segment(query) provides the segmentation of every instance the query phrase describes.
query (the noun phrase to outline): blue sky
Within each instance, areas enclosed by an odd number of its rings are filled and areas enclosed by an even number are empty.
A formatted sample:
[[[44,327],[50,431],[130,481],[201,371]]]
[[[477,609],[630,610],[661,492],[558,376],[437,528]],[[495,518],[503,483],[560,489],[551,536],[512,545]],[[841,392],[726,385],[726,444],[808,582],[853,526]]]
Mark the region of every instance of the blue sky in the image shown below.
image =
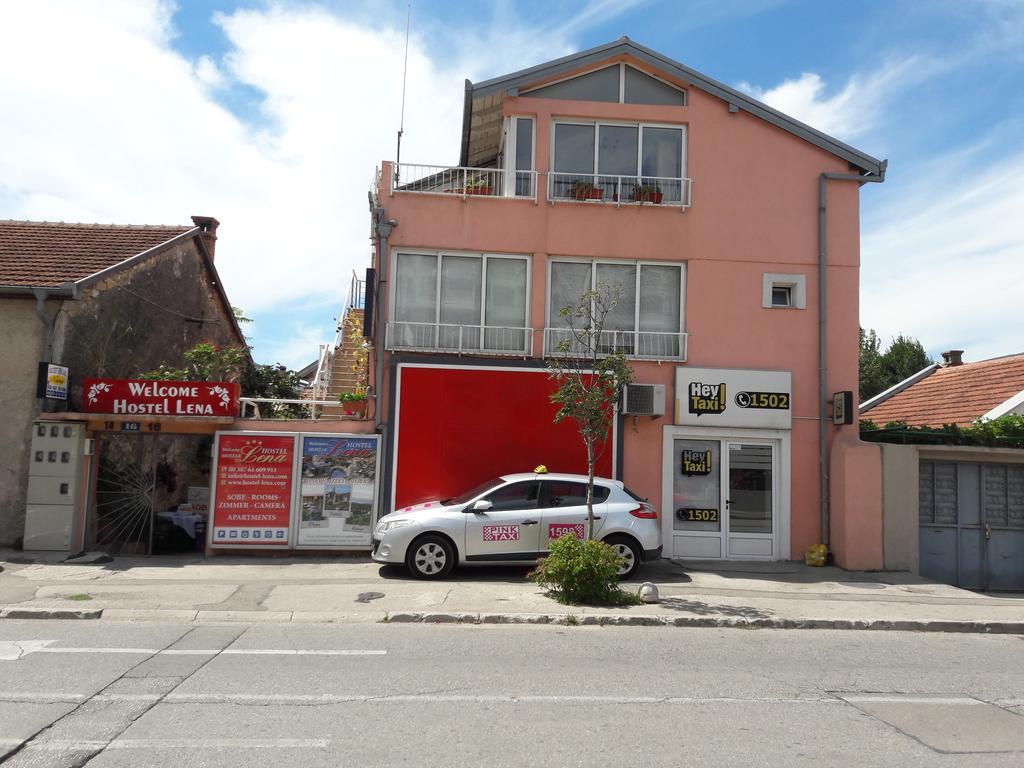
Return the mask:
[[[151,0],[39,0],[5,6],[0,30],[0,103],[7,105],[0,126],[0,217],[130,223],[181,223],[192,214],[216,215],[223,223],[217,261],[230,296],[256,320],[251,329],[257,360],[298,366],[315,357],[319,341],[328,341],[353,268],[363,268],[368,255],[366,193],[377,163],[392,156],[399,108],[406,2]],[[967,361],[1024,351],[1024,86],[1024,2],[1017,0],[865,0],[857,3],[810,0],[591,0],[587,2],[418,2],[413,7],[404,156],[435,165],[456,162],[463,78],[485,79],[626,35],[890,162],[888,181],[862,189],[862,323],[887,338],[901,332],[920,338],[932,354],[951,347],[967,349]]]

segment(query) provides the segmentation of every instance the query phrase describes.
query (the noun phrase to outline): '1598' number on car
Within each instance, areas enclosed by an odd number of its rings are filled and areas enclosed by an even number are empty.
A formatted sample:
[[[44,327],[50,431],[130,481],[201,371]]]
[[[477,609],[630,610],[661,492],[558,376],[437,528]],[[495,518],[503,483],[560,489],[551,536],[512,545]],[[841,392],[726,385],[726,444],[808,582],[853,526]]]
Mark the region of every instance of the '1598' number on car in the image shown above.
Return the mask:
[[[680,508],[677,512],[677,518],[683,521],[690,522],[718,522],[718,509]]]

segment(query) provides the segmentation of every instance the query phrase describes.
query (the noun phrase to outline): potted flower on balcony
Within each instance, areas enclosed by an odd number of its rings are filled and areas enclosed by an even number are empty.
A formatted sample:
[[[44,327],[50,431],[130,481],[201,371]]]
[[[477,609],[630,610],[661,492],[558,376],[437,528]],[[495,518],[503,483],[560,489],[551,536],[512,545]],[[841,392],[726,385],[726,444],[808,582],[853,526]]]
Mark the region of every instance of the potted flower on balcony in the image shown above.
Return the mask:
[[[468,179],[465,186],[465,193],[469,195],[493,195],[494,191],[488,180],[485,176],[479,176],[472,179]]]
[[[651,183],[634,185],[632,197],[634,201],[643,203],[645,202],[650,203],[661,204],[663,197],[663,193],[658,185]]]
[[[600,200],[603,196],[603,189],[587,180],[582,179],[578,179],[572,183],[570,191],[572,197],[579,201],[588,200]]]
[[[344,416],[351,416],[361,418],[365,416],[367,403],[367,397],[366,390],[362,387],[357,386],[354,391],[341,393],[338,398],[344,412]]]

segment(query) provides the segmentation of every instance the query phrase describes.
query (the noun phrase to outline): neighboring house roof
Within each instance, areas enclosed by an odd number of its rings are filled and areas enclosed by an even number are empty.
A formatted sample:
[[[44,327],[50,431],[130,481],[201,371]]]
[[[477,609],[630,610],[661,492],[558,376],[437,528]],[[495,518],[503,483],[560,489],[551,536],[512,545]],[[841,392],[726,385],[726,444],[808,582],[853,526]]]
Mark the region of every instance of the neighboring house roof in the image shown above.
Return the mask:
[[[901,421],[913,426],[941,427],[947,424],[967,425],[981,417],[993,418],[1010,412],[1024,402],[1024,353],[982,361],[943,367],[933,366],[863,404],[860,411],[861,416],[880,426],[893,421]]]
[[[47,295],[77,299],[80,289],[158,253],[180,241],[194,239],[212,277],[211,283],[220,299],[239,342],[246,346],[246,341],[220,279],[200,224],[215,220],[208,217],[194,217],[194,226],[128,225],[0,220],[0,295],[32,295],[35,289],[44,289]]]
[[[505,94],[518,94],[519,89],[564,75],[578,72],[589,65],[596,65],[614,57],[626,55],[721,99],[737,110],[743,110],[846,160],[866,174],[884,175],[886,163],[779,111],[745,94],[625,37],[615,41],[542,64],[475,84],[467,80],[466,85],[460,165],[469,165],[471,158],[479,155],[480,150],[474,146],[474,130],[493,122],[494,111],[500,116],[501,102]]]
[[[111,225],[0,220],[0,286],[21,287],[57,287],[82,281],[90,276],[195,229],[191,226]]]

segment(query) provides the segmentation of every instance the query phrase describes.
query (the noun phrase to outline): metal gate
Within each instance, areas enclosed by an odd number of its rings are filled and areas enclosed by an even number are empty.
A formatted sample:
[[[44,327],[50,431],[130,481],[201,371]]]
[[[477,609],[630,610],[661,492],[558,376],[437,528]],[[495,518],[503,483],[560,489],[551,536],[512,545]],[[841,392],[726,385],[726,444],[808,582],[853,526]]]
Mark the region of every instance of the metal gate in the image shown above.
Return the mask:
[[[186,499],[188,485],[209,485],[211,435],[139,433],[102,433],[97,437],[96,452],[98,459],[96,482],[87,534],[88,547],[114,554],[157,554],[201,547],[205,522],[198,524],[194,515],[183,517],[174,513]]]
[[[966,588],[984,590],[1024,590],[1024,465],[953,462],[921,460],[919,475],[920,573],[928,578]]]

